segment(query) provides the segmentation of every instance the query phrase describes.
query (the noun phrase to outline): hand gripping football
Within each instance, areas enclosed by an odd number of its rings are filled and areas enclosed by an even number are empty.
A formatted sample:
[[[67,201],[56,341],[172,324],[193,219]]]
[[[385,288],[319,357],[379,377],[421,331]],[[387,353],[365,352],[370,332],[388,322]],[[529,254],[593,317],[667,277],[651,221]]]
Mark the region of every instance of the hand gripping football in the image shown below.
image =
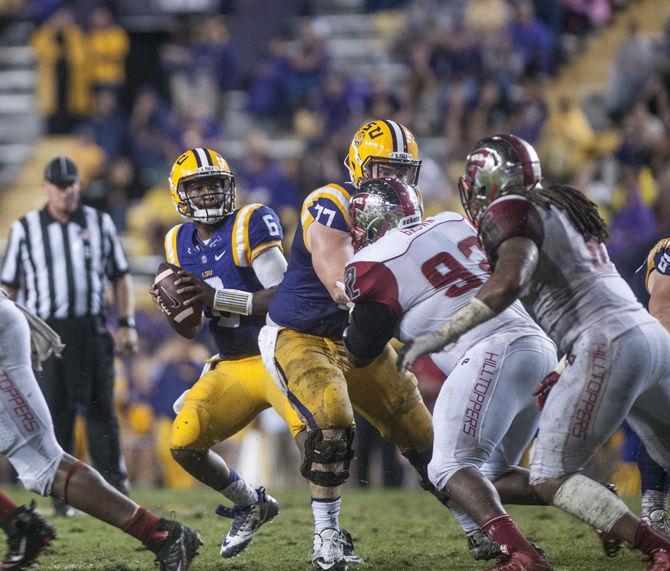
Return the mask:
[[[154,282],[155,287],[158,289],[159,303],[162,310],[168,317],[172,325],[178,333],[187,332],[200,325],[202,318],[202,313],[203,307],[201,301],[196,301],[193,305],[185,306],[184,303],[188,298],[177,293],[178,286],[174,284],[179,277],[177,273],[180,267],[164,262],[159,265]]]

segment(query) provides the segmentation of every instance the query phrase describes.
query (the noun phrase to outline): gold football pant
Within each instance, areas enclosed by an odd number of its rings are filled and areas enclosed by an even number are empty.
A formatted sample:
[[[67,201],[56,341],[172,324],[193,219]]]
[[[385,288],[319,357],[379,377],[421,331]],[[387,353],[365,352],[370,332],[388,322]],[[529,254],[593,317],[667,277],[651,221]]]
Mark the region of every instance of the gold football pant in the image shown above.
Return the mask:
[[[174,421],[170,441],[170,448],[206,451],[215,444],[225,440],[246,426],[262,411],[272,406],[284,420],[294,438],[305,426],[292,407],[286,395],[276,384],[265,368],[260,355],[240,359],[212,361],[212,368],[203,375],[187,393],[183,407]]]
[[[275,359],[286,386],[289,399],[310,429],[345,429],[354,426],[354,409],[365,418],[378,430],[382,437],[394,443],[403,452],[423,452],[431,449],[433,437],[431,416],[424,404],[418,390],[416,378],[411,374],[403,374],[396,372],[396,352],[388,345],[381,356],[365,368],[357,369],[348,362],[344,342],[283,329],[278,334],[275,349]]]

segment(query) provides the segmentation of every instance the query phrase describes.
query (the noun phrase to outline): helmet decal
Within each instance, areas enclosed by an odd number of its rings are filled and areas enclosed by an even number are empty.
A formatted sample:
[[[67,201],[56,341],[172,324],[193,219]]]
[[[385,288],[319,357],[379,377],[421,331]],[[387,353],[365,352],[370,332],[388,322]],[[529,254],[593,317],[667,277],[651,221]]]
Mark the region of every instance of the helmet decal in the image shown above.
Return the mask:
[[[540,162],[535,149],[526,141],[514,135],[508,134],[499,134],[480,140],[466,158],[465,171],[459,180],[458,185],[463,207],[470,221],[477,226],[482,213],[489,204],[509,190],[516,187],[531,189],[540,185],[542,179]]]
[[[394,228],[406,228],[421,223],[421,210],[418,196],[415,189],[406,183],[396,178],[376,178],[364,181],[356,194],[352,196],[350,203],[350,214],[352,243],[355,251],[373,243]]]
[[[394,177],[400,178],[411,185],[416,186],[418,182],[418,177],[421,164],[416,140],[412,134],[407,128],[393,120],[374,120],[362,125],[355,134],[351,142],[345,164],[354,185],[358,187],[364,180],[373,178]]]

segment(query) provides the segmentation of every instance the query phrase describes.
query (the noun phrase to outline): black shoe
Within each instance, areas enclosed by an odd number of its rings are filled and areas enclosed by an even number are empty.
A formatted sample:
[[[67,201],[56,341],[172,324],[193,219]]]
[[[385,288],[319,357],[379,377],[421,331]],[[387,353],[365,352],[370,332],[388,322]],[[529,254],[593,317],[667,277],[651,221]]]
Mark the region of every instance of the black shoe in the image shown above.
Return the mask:
[[[56,498],[53,498],[52,504],[53,502],[54,516],[59,517],[72,518],[76,516],[76,510],[71,506]]]
[[[35,503],[33,500],[30,507],[20,506],[0,521],[0,527],[7,533],[8,550],[0,568],[2,570],[15,570],[28,568],[35,562],[40,552],[48,546],[57,536],[56,531],[45,519],[34,512]]]
[[[168,520],[162,518],[151,539],[145,542],[145,546],[156,555],[156,560],[161,571],[186,571],[197,554],[199,547],[204,543],[200,534],[179,522]]]

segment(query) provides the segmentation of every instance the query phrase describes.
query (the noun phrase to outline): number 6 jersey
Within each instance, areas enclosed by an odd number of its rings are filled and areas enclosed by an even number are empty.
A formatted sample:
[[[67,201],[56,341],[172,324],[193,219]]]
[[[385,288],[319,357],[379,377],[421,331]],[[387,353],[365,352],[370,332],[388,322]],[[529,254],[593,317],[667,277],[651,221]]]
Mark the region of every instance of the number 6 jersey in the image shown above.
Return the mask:
[[[271,247],[281,247],[282,231],[278,217],[272,209],[260,204],[251,204],[238,209],[224,218],[211,239],[205,243],[198,235],[194,223],[189,222],[175,226],[165,235],[165,250],[167,262],[178,266],[193,273],[216,289],[222,287],[252,292],[264,289],[251,266],[257,256]],[[236,358],[260,354],[257,340],[260,329],[265,323],[265,316],[243,316],[231,313],[214,311],[206,305],[204,312],[209,319],[209,328],[221,358]]]
[[[400,319],[398,335],[402,341],[407,341],[421,334],[438,329],[472,298],[489,277],[486,257],[479,247],[476,233],[472,227],[461,215],[451,212],[444,212],[410,228],[393,230],[376,242],[360,250],[347,266],[346,283],[348,296],[355,302],[379,302],[391,307]],[[522,307],[521,303],[517,301],[497,317],[471,330],[449,348],[450,353],[463,351],[483,339],[497,333],[513,333],[520,337],[526,335],[544,335]]]

